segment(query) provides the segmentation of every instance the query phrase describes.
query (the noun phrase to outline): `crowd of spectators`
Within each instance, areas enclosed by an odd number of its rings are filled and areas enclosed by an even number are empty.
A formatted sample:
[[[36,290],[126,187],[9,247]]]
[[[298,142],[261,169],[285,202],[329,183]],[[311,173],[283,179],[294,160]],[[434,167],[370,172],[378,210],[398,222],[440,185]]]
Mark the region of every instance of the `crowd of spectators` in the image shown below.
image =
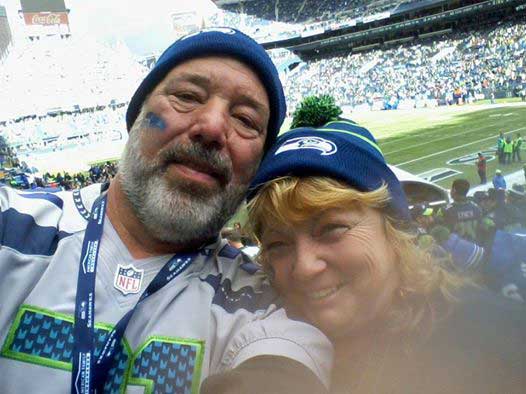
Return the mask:
[[[146,67],[138,63],[127,47],[120,42],[110,46],[101,44],[89,38],[74,36],[63,37],[53,36],[27,41],[19,41],[12,47],[8,56],[0,63],[0,89],[4,97],[13,98],[5,102],[0,110],[0,133],[5,139],[15,154],[34,152],[52,152],[74,146],[90,144],[99,142],[121,140],[125,131],[125,103],[131,97],[133,86],[137,86],[147,71]],[[24,64],[24,71],[20,72],[20,64]]]
[[[117,167],[115,162],[108,162],[103,163],[90,166],[89,171],[70,174],[66,171],[62,172],[58,172],[55,174],[45,173],[42,178],[36,178],[34,184],[29,186],[33,188],[40,187],[46,187],[59,188],[63,190],[69,190],[81,188],[96,183],[106,183],[111,181],[117,173]]]
[[[127,47],[122,43],[109,46],[101,44],[90,38],[72,36],[68,38],[61,38],[57,36],[46,37],[36,40],[18,41],[10,50],[9,55],[0,61],[0,90],[3,96],[12,99],[3,101],[0,111],[0,120],[15,119],[30,115],[45,115],[51,110],[59,108],[71,108],[76,105],[81,108],[91,108],[108,105],[112,102],[121,103],[130,99],[134,87],[141,81],[147,70],[144,66],[137,62]]]
[[[286,93],[289,104],[289,110],[293,111],[298,102],[307,95],[317,95],[331,93],[340,105],[358,106],[380,100],[397,104],[403,100],[440,100],[451,103],[458,102],[459,97],[468,101],[478,96],[501,89],[514,90],[523,94],[526,87],[526,22],[507,22],[485,30],[453,33],[438,40],[412,42],[389,49],[379,49],[367,52],[350,53],[346,55],[304,63],[291,72],[284,81]]]
[[[377,103],[386,108],[396,108],[403,100],[426,102],[430,100],[454,103],[461,99],[468,101],[499,89],[518,90],[526,97],[526,21],[517,23],[507,22],[490,29],[451,34],[437,40],[411,42],[397,47],[355,53],[303,63],[283,76],[289,111],[294,111],[296,104],[307,95],[331,94],[340,105],[353,107]],[[119,140],[124,128],[124,103],[132,95],[128,91],[147,70],[135,61],[123,46],[108,48],[86,40],[71,37],[67,39],[43,39],[15,47],[0,68],[0,88],[6,97],[24,97],[24,100],[13,100],[2,108],[0,115],[0,132],[17,151],[51,150],[64,148],[71,144],[90,143],[99,140]],[[284,50],[272,55],[277,65],[287,61],[291,54]],[[243,24],[256,30],[263,25],[247,19]],[[20,63],[27,64],[27,73],[20,73],[18,69]],[[240,15],[223,12],[223,17],[244,18]],[[280,31],[280,29],[262,29],[262,31]],[[232,20],[222,20],[228,25]],[[380,1],[374,4],[388,4]]]
[[[437,254],[450,254],[455,270],[475,277],[483,281],[494,276],[493,267],[505,264],[514,264],[513,261],[502,261],[503,255],[512,260],[522,258],[526,251],[523,247],[516,246],[526,234],[526,183],[516,183],[509,187],[498,179],[499,175],[498,170],[491,189],[475,191],[469,198],[470,183],[464,179],[456,179],[451,186],[452,203],[444,207],[434,208],[423,205],[415,205],[412,210],[412,217],[418,228],[418,241],[421,247],[434,246]],[[517,237],[518,241],[513,241],[513,237]]]
[[[125,105],[107,106],[91,108],[70,112],[63,112],[39,116],[33,115],[17,119],[0,122],[0,134],[4,136],[15,153],[56,151],[71,146],[83,145],[106,141],[119,140],[123,138],[122,134],[125,130]]]
[[[25,190],[43,190],[48,191],[69,190],[78,189],[96,183],[109,183],[115,176],[117,172],[117,168],[116,163],[108,161],[104,163],[91,165],[88,171],[72,173],[71,174],[67,171],[52,173],[48,172],[41,174],[27,167],[25,162],[19,163],[18,161],[13,167],[8,170],[3,169],[0,174],[0,185],[9,185],[14,188]]]

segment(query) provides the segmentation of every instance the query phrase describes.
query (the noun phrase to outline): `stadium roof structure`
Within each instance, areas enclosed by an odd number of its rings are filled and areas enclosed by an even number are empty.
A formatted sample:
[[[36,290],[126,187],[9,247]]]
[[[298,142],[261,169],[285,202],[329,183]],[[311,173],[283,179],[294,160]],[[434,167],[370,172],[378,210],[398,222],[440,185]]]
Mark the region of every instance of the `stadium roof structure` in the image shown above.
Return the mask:
[[[339,15],[344,15],[357,17],[395,9],[402,5],[409,5],[422,2],[430,1],[434,2],[443,0],[353,0],[346,1],[328,0],[233,0],[212,0],[217,7],[226,11],[237,13],[245,13],[261,19],[272,20],[277,22],[298,23],[327,21],[337,19]]]
[[[397,45],[412,41],[417,38],[426,38],[446,34],[458,28],[474,28],[482,22],[487,23],[497,23],[507,17],[513,17],[522,5],[526,5],[526,0],[467,0],[463,1],[441,0],[423,0],[402,5],[394,12],[380,18],[370,18],[364,17],[356,19],[351,23],[321,29],[317,29],[274,41],[261,42],[265,49],[286,48],[298,55],[301,59],[317,58],[329,55],[333,55],[338,52],[344,53],[366,51],[391,45]]]
[[[65,12],[67,11],[64,0],[22,0],[20,1],[22,9],[22,12],[28,13],[49,12]]]
[[[253,1],[251,0],[212,0],[216,5],[216,6],[220,7],[227,4],[235,4],[248,1]]]

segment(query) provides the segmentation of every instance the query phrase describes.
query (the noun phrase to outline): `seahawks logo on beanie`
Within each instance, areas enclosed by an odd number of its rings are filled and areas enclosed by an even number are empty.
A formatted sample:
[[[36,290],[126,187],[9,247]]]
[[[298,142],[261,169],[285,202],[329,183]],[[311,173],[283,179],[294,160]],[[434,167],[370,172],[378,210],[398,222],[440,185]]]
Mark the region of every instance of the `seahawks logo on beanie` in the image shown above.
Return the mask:
[[[303,149],[312,149],[321,151],[321,156],[326,156],[331,155],[337,152],[337,146],[333,142],[326,139],[320,137],[310,136],[305,136],[303,137],[299,137],[288,140],[278,148],[274,154],[275,155],[288,151]]]

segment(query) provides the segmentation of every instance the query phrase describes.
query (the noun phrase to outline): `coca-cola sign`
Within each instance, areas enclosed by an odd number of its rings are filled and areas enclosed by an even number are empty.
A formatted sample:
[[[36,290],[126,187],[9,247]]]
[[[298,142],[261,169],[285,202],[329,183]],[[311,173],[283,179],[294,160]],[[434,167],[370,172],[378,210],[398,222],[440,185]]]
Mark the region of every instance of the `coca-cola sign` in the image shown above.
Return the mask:
[[[32,16],[32,24],[49,25],[61,24],[60,23],[60,15],[56,14],[37,14]]]
[[[68,19],[66,13],[51,13],[45,12],[47,13],[24,13],[24,18],[27,25],[41,25],[46,26],[53,25],[68,24]]]

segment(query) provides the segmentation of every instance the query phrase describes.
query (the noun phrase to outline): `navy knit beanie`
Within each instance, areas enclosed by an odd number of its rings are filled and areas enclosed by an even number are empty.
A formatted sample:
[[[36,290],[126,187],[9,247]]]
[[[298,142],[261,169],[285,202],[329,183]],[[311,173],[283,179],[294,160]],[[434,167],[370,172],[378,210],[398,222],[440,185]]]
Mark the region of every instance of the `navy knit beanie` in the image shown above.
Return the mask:
[[[248,199],[252,199],[260,188],[266,183],[279,177],[291,175],[302,177],[313,176],[326,176],[340,180],[361,191],[374,191],[386,183],[391,198],[388,209],[389,213],[398,220],[407,223],[411,220],[406,197],[399,181],[387,164],[380,149],[371,133],[366,129],[351,121],[342,119],[330,122],[319,128],[304,127],[291,130],[280,136],[263,161],[249,190]]]
[[[257,74],[266,90],[269,99],[270,115],[268,127],[268,132],[265,145],[265,151],[272,145],[278,134],[286,113],[286,104],[282,85],[276,68],[272,61],[261,45],[240,31],[230,28],[210,28],[182,37],[171,45],[161,56],[155,65],[139,86],[131,100],[126,115],[127,129],[130,130],[146,97],[176,65],[194,58],[213,55],[230,56],[246,64]]]

